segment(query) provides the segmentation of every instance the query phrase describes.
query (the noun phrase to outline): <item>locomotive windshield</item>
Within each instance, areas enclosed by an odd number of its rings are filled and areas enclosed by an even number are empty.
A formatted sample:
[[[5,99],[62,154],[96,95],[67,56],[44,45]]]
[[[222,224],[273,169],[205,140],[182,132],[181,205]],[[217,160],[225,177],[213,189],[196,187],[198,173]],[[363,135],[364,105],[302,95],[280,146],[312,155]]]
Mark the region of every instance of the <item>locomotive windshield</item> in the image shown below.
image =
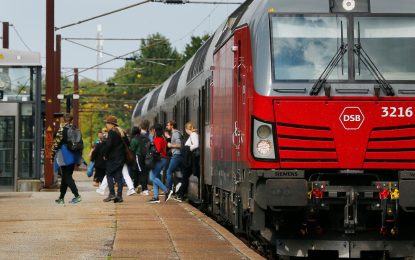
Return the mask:
[[[377,67],[382,73],[386,80],[415,80],[415,17],[356,17],[354,20],[355,44],[360,44],[370,57]],[[372,74],[362,62],[356,53],[354,56],[356,72],[355,75],[356,80],[373,80]]]
[[[274,16],[272,19],[272,38],[273,60],[273,70],[274,80],[317,80],[319,77],[342,44],[342,39],[347,42],[347,20],[345,17],[311,16]],[[334,69],[328,79],[331,80],[348,80],[348,73],[347,69],[348,65],[347,57],[343,57]]]
[[[272,73],[274,81],[316,81],[320,76],[343,46],[348,47],[349,52],[342,55],[337,55],[338,61],[326,79],[333,82],[356,80],[361,81],[375,81],[373,71],[369,70],[361,56],[355,50],[360,47],[368,56],[387,81],[402,81],[415,80],[415,31],[415,17],[373,16],[369,17],[359,16],[349,18],[341,16],[296,15],[292,16],[271,16],[272,40]],[[348,29],[352,24],[354,29],[354,35],[348,35]],[[354,72],[348,68],[351,61],[353,64]],[[354,46],[348,46],[349,42],[354,42]],[[350,71],[354,73],[349,75]]]

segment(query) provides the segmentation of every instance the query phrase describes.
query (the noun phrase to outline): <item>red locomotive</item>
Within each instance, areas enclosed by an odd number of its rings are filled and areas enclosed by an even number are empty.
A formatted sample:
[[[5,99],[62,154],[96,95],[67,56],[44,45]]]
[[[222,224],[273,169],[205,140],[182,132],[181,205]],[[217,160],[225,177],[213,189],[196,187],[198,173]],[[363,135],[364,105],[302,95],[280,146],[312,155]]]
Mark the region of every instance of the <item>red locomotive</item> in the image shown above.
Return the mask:
[[[249,0],[242,4],[201,48],[190,61],[158,88],[149,93],[138,102],[132,119],[134,123],[144,118],[161,123],[174,118],[182,128],[186,121],[197,123],[200,129],[202,153],[200,177],[192,176],[189,192],[190,199],[201,204],[219,220],[231,225],[236,233],[243,233],[261,249],[270,250],[280,258],[312,256],[317,253],[327,252],[341,258],[362,258],[379,255],[383,257],[415,257],[415,251],[415,5],[405,0]]]

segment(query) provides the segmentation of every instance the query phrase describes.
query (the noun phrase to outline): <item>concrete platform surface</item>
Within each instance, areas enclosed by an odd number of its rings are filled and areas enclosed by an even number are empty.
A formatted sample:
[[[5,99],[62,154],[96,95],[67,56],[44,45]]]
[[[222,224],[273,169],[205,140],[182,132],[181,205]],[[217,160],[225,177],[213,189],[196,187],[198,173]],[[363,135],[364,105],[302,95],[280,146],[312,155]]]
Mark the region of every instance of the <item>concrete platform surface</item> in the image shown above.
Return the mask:
[[[0,259],[159,259],[264,259],[224,228],[198,210],[187,203],[180,203],[172,200],[160,203],[155,205],[147,203],[151,196],[132,195],[128,197],[124,194],[124,203],[118,204],[102,202],[103,196],[96,193],[91,181],[86,176],[84,172],[75,172],[75,177],[82,199],[81,203],[74,205],[67,203],[73,196],[69,189],[65,198],[66,203],[62,205],[55,204],[54,200],[59,196],[59,192],[55,191],[47,192],[0,193]]]

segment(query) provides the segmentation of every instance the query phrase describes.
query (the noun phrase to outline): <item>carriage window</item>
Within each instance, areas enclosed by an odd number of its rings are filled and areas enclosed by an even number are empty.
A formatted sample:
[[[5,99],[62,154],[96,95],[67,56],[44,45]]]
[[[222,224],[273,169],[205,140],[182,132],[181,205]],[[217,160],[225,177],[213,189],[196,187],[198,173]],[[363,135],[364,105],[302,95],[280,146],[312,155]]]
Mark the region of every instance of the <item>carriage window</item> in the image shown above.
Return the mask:
[[[355,28],[355,46],[359,44],[359,34],[360,36],[360,45],[362,49],[370,58],[386,80],[415,80],[415,17],[358,17],[354,19]],[[365,60],[362,58],[362,54],[359,55],[355,54],[356,80],[372,80],[374,79],[370,71],[365,64]]]
[[[274,16],[271,18],[272,28],[272,53],[273,72],[274,80],[314,80],[318,79],[331,60],[339,49],[342,43],[342,31],[343,35],[344,43],[347,43],[347,18],[338,16],[300,16]],[[348,80],[347,70],[348,64],[347,55],[344,55],[333,70],[328,79],[333,80]]]

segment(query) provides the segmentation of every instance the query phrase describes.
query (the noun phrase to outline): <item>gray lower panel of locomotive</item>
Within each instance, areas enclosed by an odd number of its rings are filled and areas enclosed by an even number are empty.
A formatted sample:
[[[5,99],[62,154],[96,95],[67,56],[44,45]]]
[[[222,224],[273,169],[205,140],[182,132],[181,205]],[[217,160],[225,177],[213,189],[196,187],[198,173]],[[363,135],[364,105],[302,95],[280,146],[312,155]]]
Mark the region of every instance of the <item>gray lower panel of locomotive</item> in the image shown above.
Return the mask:
[[[358,258],[362,257],[362,252],[376,251],[383,252],[388,252],[389,257],[413,257],[413,253],[415,249],[415,240],[399,241],[386,241],[388,240],[380,241],[344,241],[322,240],[277,240],[277,254],[280,255],[285,256],[308,257],[309,253],[308,250],[337,251],[339,258]]]

